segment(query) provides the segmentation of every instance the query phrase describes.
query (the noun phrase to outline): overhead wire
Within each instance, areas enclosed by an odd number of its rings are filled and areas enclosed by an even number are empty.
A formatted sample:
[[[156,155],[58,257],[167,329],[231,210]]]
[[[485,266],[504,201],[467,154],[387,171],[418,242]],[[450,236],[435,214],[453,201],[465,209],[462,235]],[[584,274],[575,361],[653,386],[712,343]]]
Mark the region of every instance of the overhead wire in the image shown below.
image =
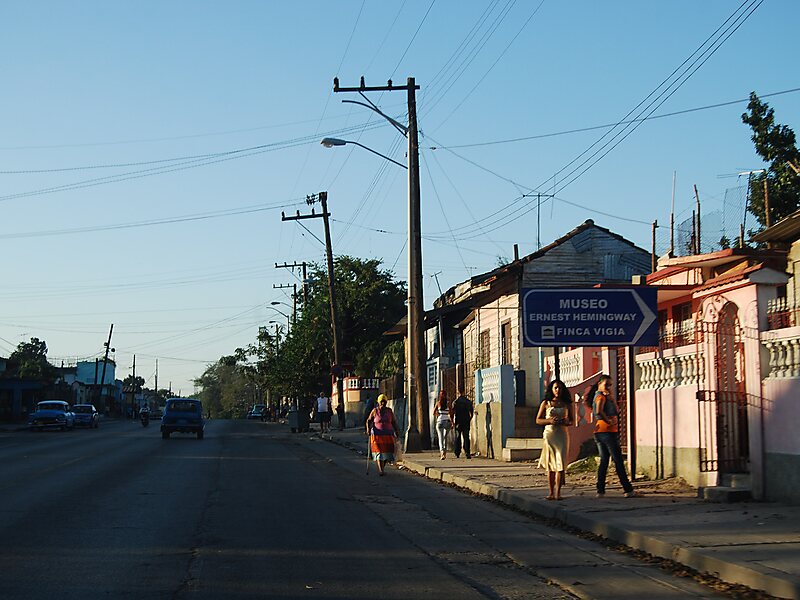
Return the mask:
[[[451,234],[451,238],[456,248],[465,270],[468,272],[468,270],[459,246],[450,226],[449,220],[434,180],[430,171],[430,169],[424,154],[422,154],[423,163],[425,166],[427,174],[439,206],[446,225]]]
[[[454,72],[441,83],[439,92],[434,94],[431,98],[426,98],[423,112],[425,116],[431,113],[448,92],[452,90],[458,81],[477,57],[509,14],[516,3],[516,0],[507,0],[505,5],[486,31],[482,34],[475,46],[471,49],[461,62],[456,68]]]
[[[684,84],[692,74],[697,71],[724,42],[735,32],[764,0],[745,0],[734,12],[708,39],[697,49],[676,69],[643,100],[632,110],[628,112],[622,120],[627,120],[630,115],[659,89],[694,56],[704,47],[708,44],[709,40],[714,39],[721,29],[725,31],[713,42],[711,47],[702,53],[698,58],[694,60],[678,79],[679,83],[678,88]],[[490,224],[494,227],[488,228],[488,231],[493,231],[505,225],[530,206],[531,202],[526,202],[524,198],[529,197],[529,192],[535,192],[543,186],[547,180],[545,180],[538,186],[531,188],[527,188],[527,192],[520,195],[504,207],[492,213],[489,217],[498,217]],[[569,184],[573,182],[601,159],[633,131],[630,131],[604,154],[580,173],[564,184],[562,179],[560,187],[554,186],[554,193],[557,189],[562,190]],[[556,175],[562,172],[577,161],[605,138],[609,132],[596,141],[563,168],[556,173]],[[465,235],[466,231],[471,230],[472,235],[478,235],[475,231],[475,223],[469,224],[455,229]],[[672,82],[662,93],[657,96],[657,101],[672,88],[676,82]],[[677,88],[652,109],[651,114],[677,90]],[[696,66],[695,70],[690,73],[681,81],[679,80],[692,68]],[[512,183],[519,189],[519,184],[508,178],[503,178]],[[597,156],[598,150],[587,159],[590,160]],[[742,14],[738,14],[745,5],[749,5]],[[585,161],[577,167],[579,169],[587,164],[588,161]],[[733,19],[734,23],[726,27],[726,24]],[[608,146],[609,142],[599,149],[601,151]],[[572,170],[568,176],[573,176],[576,170]],[[709,49],[713,51],[707,57],[706,55]],[[645,110],[651,107],[654,104],[651,102]],[[465,160],[475,163],[463,157],[459,157]],[[451,153],[458,155],[450,149]],[[702,62],[697,63],[702,57]],[[479,167],[490,172],[490,170]],[[614,137],[610,138],[613,142]],[[512,209],[512,212],[506,212]],[[751,11],[744,15],[749,10]],[[633,127],[638,127],[638,124]]]
[[[87,226],[73,228],[10,233],[0,233],[0,239],[15,239],[77,234],[101,231],[118,230],[187,222],[191,222],[274,210],[296,206],[302,203],[302,199],[298,199],[289,203],[256,205],[197,214],[140,221],[105,225]]]
[[[534,140],[610,128],[620,124],[633,123],[639,121],[648,121],[717,108],[748,102],[749,98],[735,100],[697,107],[635,119],[618,121],[614,123],[592,126],[542,134],[482,142],[431,147],[428,149],[435,150],[447,150],[487,146]],[[765,94],[759,94],[759,98],[764,98],[798,92],[800,88],[793,88],[786,90]],[[731,177],[737,176],[734,173]]]
[[[480,86],[483,81],[506,54],[516,40],[522,33],[544,4],[545,0],[540,0],[540,3],[535,8],[506,46],[491,65],[478,80],[475,84],[473,84],[467,93],[463,95],[460,101],[445,118],[441,120],[434,130],[434,131],[444,125],[471,96]]]

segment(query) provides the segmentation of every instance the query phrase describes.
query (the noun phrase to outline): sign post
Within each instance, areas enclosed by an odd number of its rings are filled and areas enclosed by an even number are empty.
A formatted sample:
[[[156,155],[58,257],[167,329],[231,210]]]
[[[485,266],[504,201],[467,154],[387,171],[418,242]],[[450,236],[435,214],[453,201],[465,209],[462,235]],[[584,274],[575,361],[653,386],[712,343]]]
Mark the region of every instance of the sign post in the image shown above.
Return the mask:
[[[657,290],[653,288],[639,287],[631,288],[536,289],[526,288],[522,290],[524,347],[546,346],[574,346],[578,347],[605,346],[654,346],[658,344]]]

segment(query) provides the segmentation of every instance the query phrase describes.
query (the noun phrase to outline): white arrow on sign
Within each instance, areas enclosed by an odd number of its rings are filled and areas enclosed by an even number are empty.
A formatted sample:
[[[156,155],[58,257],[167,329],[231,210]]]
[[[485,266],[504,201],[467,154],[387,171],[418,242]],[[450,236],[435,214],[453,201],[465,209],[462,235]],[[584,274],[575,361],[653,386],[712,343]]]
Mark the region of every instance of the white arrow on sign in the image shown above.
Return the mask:
[[[656,314],[652,312],[646,304],[635,290],[630,290],[639,307],[642,312],[643,320],[634,338],[630,344],[630,345],[635,347],[636,343],[649,327],[657,318]]]

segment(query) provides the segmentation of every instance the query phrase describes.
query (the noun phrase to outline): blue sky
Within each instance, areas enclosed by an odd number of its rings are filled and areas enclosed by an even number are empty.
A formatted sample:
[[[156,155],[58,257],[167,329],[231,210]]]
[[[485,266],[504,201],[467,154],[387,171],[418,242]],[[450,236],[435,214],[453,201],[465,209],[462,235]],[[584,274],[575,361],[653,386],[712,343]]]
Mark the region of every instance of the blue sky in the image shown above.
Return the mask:
[[[3,2],[0,11],[3,92],[0,99],[0,249],[4,264],[0,303],[0,357],[31,336],[46,340],[53,360],[97,357],[112,322],[119,377],[129,374],[135,353],[138,373],[152,383],[158,357],[159,384],[187,394],[206,364],[254,340],[258,326],[284,320],[268,303],[291,301],[276,285],[299,282],[288,269],[274,269],[275,262],[323,261],[325,248],[297,223],[281,222],[280,213],[305,209],[305,195],[328,190],[335,253],[380,259],[405,280],[406,171],[354,146],[326,150],[317,141],[326,135],[352,139],[405,163],[403,138],[366,109],[340,101],[358,96],[331,93],[334,75],[346,86],[356,85],[362,74],[370,86],[416,77],[420,128],[424,290],[426,307],[443,290],[512,256],[514,242],[524,255],[537,249],[537,204],[523,193],[556,193],[540,207],[540,239],[543,246],[589,218],[649,250],[651,221],[668,224],[674,170],[677,174],[676,221],[691,217],[696,183],[705,214],[724,210],[725,227],[736,229],[744,211],[740,171],[762,167],[740,117],[746,102],[647,120],[604,147],[606,133],[640,103],[674,84],[645,114],[660,115],[740,100],[755,90],[775,109],[778,121],[797,130],[800,91],[766,96],[800,87],[792,62],[800,4],[787,0],[764,0],[717,49],[702,45],[730,17],[745,16],[750,2],[558,2],[551,0],[476,2],[441,0],[303,2]],[[388,115],[405,120],[404,93],[369,94]],[[704,64],[684,80],[670,75],[700,48],[708,48]],[[658,252],[667,251],[668,229],[658,230]],[[322,237],[321,221],[305,221],[314,235]]]

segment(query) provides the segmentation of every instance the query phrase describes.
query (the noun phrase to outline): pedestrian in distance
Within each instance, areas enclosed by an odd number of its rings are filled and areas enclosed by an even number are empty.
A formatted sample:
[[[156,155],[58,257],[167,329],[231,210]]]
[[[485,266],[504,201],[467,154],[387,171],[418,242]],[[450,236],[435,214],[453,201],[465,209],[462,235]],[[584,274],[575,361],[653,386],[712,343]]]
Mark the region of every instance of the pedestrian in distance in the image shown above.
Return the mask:
[[[387,462],[395,462],[395,448],[399,428],[393,411],[387,406],[388,400],[385,395],[379,394],[377,401],[377,407],[372,410],[368,416],[366,426],[367,433],[370,437],[370,453],[377,466],[380,477],[385,474],[385,466]]]
[[[463,388],[459,388],[459,397],[453,402],[451,416],[453,421],[455,434],[454,439],[454,453],[456,458],[460,457],[463,442],[463,448],[466,459],[471,459],[470,448],[470,427],[474,412],[473,403],[465,396]]]
[[[434,410],[434,421],[438,439],[441,461],[446,458],[449,435],[452,429],[451,410],[447,398],[445,390],[441,390],[437,403]]]
[[[320,391],[316,401],[316,407],[317,419],[320,425],[320,433],[324,433],[329,432],[330,428],[331,414],[330,408],[331,404],[331,400],[325,395],[323,391]]]
[[[339,400],[337,404],[336,410],[339,428],[340,431],[343,431],[345,428],[345,417],[346,419],[344,400]]]
[[[546,500],[562,500],[561,491],[565,478],[566,459],[568,451],[569,437],[567,428],[572,421],[571,398],[569,390],[561,380],[556,379],[550,383],[544,398],[539,407],[536,418],[537,425],[544,425],[542,452],[537,466],[547,471],[549,493]]]
[[[609,461],[613,461],[615,468],[626,498],[633,498],[641,495],[635,491],[628,478],[619,443],[619,409],[615,399],[611,394],[613,383],[610,375],[602,375],[598,380],[596,392],[587,396],[591,401],[593,416],[595,423],[594,435],[600,458],[597,474],[597,496],[602,498],[605,494],[606,479]]]

